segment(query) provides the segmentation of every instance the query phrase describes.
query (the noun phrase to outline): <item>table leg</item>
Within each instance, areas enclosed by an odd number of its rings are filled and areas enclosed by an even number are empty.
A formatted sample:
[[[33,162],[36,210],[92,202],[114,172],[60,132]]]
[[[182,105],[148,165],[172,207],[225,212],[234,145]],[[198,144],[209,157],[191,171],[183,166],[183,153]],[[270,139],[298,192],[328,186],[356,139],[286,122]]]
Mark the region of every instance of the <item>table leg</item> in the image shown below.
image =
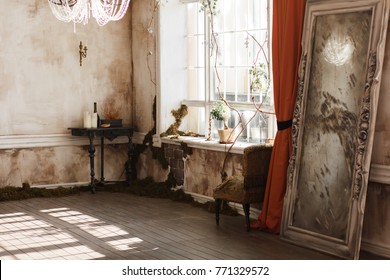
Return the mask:
[[[101,177],[100,182],[103,186],[105,182],[104,173],[104,137],[101,137]]]
[[[96,189],[95,182],[95,177],[94,164],[95,148],[93,144],[94,137],[94,133],[89,133],[89,142],[90,142],[88,150],[90,159],[90,184],[91,192],[94,193],[95,193]]]

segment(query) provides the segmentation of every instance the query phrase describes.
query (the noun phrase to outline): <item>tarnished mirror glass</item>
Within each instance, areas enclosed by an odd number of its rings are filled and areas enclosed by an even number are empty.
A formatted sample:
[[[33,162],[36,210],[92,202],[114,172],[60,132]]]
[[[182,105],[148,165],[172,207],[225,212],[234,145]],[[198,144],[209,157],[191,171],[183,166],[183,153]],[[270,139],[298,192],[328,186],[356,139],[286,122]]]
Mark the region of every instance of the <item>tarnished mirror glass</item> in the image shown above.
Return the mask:
[[[300,84],[294,113],[293,134],[293,151],[290,161],[281,232],[281,236],[284,240],[346,258],[358,258],[360,247],[361,234],[374,128],[375,118],[388,17],[388,8],[386,0],[373,0],[371,1],[308,1],[306,7],[299,80]]]

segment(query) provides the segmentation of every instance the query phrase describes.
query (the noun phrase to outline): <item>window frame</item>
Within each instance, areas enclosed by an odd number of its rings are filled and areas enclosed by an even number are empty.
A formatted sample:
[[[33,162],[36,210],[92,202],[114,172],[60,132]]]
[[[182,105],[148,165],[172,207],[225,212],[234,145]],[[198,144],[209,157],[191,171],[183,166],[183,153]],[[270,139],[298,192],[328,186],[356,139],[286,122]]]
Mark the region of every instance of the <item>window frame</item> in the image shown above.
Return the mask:
[[[176,5],[169,2],[159,9],[159,23],[160,23],[158,40],[159,64],[157,78],[158,76],[158,85],[157,89],[158,93],[157,114],[157,135],[165,131],[173,121],[170,110],[179,108],[183,104],[191,108],[204,108],[204,132],[205,138],[207,138],[209,113],[214,101],[212,97],[215,93],[213,88],[212,77],[214,70],[210,57],[209,48],[205,46],[205,93],[204,100],[189,100],[186,92],[186,85],[187,81],[185,77],[186,71],[184,70],[172,80],[179,81],[185,81],[184,85],[180,83],[176,89],[182,92],[174,95],[178,98],[167,98],[167,89],[163,87],[165,82],[167,84],[166,63],[172,63],[172,60],[166,61],[166,50],[160,45],[168,40],[166,34],[161,34],[166,30],[170,32],[169,25],[165,26],[165,20],[162,20],[165,9],[177,9],[175,15],[182,14],[186,14],[186,4],[189,3],[199,2],[196,0],[176,0]],[[170,52],[175,54],[175,60],[179,56],[182,62],[186,62],[186,44],[184,39],[182,43],[176,44]],[[239,110],[255,111],[254,104],[245,102],[238,102],[228,101],[231,105]],[[276,117],[274,121],[269,124],[268,135],[276,135]],[[212,38],[209,29],[207,15],[204,15],[205,21],[204,28],[206,38]],[[186,28],[181,28],[186,24],[178,24],[176,17],[175,30],[180,29],[183,36],[187,36],[187,32]],[[269,37],[271,34],[270,18],[271,14],[271,1],[267,0],[269,5],[268,26]],[[270,106],[262,106],[261,110],[267,112],[274,112],[273,101]],[[269,60],[271,60],[270,42],[268,42]],[[179,20],[186,22],[185,16],[179,15]],[[171,74],[178,73],[177,68]],[[178,45],[182,46],[181,52],[178,48]],[[273,100],[272,88],[270,95]],[[179,35],[177,34],[168,37],[172,37]],[[247,144],[256,144],[252,142]],[[237,143],[243,142],[238,140]],[[167,120],[171,121],[168,124]],[[185,120],[182,121],[185,125]],[[248,139],[244,142],[249,142]],[[173,89],[172,85],[170,88]]]

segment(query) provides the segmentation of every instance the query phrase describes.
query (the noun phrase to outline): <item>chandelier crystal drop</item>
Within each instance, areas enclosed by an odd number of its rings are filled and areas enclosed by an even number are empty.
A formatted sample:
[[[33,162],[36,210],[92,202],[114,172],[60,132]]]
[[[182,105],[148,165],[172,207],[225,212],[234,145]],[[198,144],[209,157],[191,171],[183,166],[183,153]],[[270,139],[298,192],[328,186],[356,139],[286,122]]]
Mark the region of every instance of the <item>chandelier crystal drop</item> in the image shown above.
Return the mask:
[[[126,12],[131,0],[48,0],[50,6],[52,11],[56,18],[62,21],[66,22],[70,22],[87,24],[90,17],[94,17],[99,25],[102,26],[111,21],[117,21],[123,18]]]

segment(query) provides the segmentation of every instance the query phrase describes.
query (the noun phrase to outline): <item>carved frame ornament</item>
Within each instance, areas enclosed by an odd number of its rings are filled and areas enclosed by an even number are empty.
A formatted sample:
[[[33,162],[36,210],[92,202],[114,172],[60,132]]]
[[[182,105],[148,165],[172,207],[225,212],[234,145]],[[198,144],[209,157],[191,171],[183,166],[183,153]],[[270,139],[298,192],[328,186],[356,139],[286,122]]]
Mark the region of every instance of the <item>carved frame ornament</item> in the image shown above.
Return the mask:
[[[299,71],[298,92],[294,111],[292,131],[292,154],[290,158],[281,229],[281,238],[288,242],[348,259],[357,259],[359,255],[365,203],[373,140],[388,20],[388,0],[377,0],[313,1],[309,0],[306,5],[302,45],[302,54]]]

